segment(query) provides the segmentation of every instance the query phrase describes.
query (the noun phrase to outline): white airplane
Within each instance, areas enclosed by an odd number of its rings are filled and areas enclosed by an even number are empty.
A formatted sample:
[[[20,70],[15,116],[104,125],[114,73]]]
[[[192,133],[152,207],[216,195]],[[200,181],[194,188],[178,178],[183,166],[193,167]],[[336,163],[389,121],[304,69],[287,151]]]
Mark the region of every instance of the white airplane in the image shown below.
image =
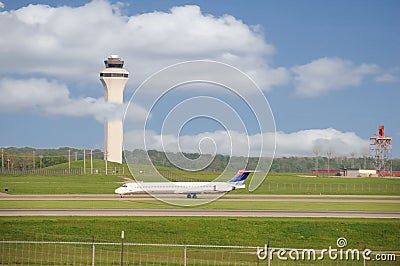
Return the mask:
[[[231,191],[237,189],[245,188],[244,182],[250,173],[254,172],[256,171],[243,169],[238,171],[236,175],[230,180],[226,182],[137,182],[127,183],[120,187],[115,189],[115,193],[120,195],[122,199],[125,195],[140,193],[159,194],[167,194],[171,193],[176,194],[187,194],[187,198],[191,198],[196,199],[198,194],[222,193]]]

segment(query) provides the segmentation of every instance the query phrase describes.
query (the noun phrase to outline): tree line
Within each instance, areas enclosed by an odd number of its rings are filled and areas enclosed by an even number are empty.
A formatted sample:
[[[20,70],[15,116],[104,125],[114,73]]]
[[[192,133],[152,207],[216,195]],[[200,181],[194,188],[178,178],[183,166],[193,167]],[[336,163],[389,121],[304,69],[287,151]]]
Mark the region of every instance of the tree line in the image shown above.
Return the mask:
[[[179,160],[185,160],[186,162],[193,162],[193,165],[188,165],[189,168],[196,168],[197,159],[202,158],[204,161],[211,162],[202,170],[219,172],[225,170],[229,165],[231,172],[243,167],[243,161],[248,169],[255,169],[260,160],[257,158],[232,157],[218,154],[213,157],[210,155],[202,155],[198,153],[168,153],[155,150],[151,150],[147,151],[139,149],[131,151],[124,151],[124,155],[129,163],[140,164],[150,164],[148,158],[150,158],[152,164],[156,166],[161,166],[179,168],[173,161],[177,158],[179,166]],[[28,147],[19,148],[13,147],[1,148],[2,169],[16,169],[20,170],[46,168],[47,167],[76,160],[83,160],[84,150],[70,147],[64,147],[53,149],[40,149]],[[322,156],[315,156],[313,157],[286,157],[274,158],[270,170],[272,172],[310,172],[316,168],[321,169],[339,170],[344,168],[367,169],[374,169],[372,159],[367,157],[360,158],[343,156],[337,156],[330,158]],[[92,150],[92,159],[104,159],[103,153],[99,148]],[[392,160],[392,171],[400,171],[400,159],[396,158]],[[89,158],[90,154],[90,150],[86,150],[85,157]]]
[[[320,169],[340,170],[344,168],[351,169],[374,169],[372,159],[367,157],[357,158],[353,156],[349,157],[345,156],[337,156],[329,158],[322,156],[316,157],[284,157],[274,158],[271,166],[270,171],[275,172],[310,172],[316,169],[316,165]],[[153,165],[157,166],[176,167],[169,159],[174,153],[167,153],[154,150],[145,151],[138,149],[130,152],[125,151],[125,155],[130,163],[139,164],[148,164],[149,162],[147,156],[149,157]],[[203,170],[212,171],[223,171],[231,159],[231,166],[235,167],[235,161],[241,162],[244,160],[238,160],[243,157],[229,157],[231,156],[217,154],[212,160],[212,162]],[[259,162],[259,158],[247,158],[247,169],[254,169]],[[396,158],[392,160],[392,171],[400,171],[400,159]],[[193,160],[199,158],[202,154],[194,153],[182,153],[187,158]],[[316,164],[316,160],[319,162]]]

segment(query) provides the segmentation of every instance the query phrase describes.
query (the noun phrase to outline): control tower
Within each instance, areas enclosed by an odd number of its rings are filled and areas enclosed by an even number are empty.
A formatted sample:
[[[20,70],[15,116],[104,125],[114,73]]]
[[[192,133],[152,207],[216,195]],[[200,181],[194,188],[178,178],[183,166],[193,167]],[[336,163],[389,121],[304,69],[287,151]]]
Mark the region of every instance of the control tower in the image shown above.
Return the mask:
[[[104,61],[106,68],[100,72],[100,79],[104,87],[105,93],[105,101],[109,103],[119,104],[123,104],[123,92],[128,79],[129,72],[123,68],[124,61],[117,55],[111,55],[108,59]],[[104,155],[104,160],[115,162],[122,163],[123,128],[122,127],[122,118],[119,119],[111,120],[105,122]]]

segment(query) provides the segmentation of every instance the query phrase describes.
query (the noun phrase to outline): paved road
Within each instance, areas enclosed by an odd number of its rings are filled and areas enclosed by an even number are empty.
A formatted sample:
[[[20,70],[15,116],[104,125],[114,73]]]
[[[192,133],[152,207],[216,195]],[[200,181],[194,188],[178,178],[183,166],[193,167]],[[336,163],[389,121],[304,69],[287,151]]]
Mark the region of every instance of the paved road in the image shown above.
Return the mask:
[[[167,209],[89,209],[0,209],[0,216],[204,216],[247,217],[326,217],[349,218],[400,218],[400,212],[374,212],[352,211],[304,211],[270,210],[191,210],[185,209],[183,210]]]

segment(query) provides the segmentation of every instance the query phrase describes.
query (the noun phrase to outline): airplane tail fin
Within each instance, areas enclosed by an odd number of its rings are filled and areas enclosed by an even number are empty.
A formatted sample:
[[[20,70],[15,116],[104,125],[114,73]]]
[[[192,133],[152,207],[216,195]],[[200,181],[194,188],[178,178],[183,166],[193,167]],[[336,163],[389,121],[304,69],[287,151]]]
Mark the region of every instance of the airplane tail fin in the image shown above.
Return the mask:
[[[256,172],[254,170],[250,170],[242,169],[237,172],[237,173],[232,179],[227,182],[232,183],[239,185],[243,184],[246,179],[250,173]]]

